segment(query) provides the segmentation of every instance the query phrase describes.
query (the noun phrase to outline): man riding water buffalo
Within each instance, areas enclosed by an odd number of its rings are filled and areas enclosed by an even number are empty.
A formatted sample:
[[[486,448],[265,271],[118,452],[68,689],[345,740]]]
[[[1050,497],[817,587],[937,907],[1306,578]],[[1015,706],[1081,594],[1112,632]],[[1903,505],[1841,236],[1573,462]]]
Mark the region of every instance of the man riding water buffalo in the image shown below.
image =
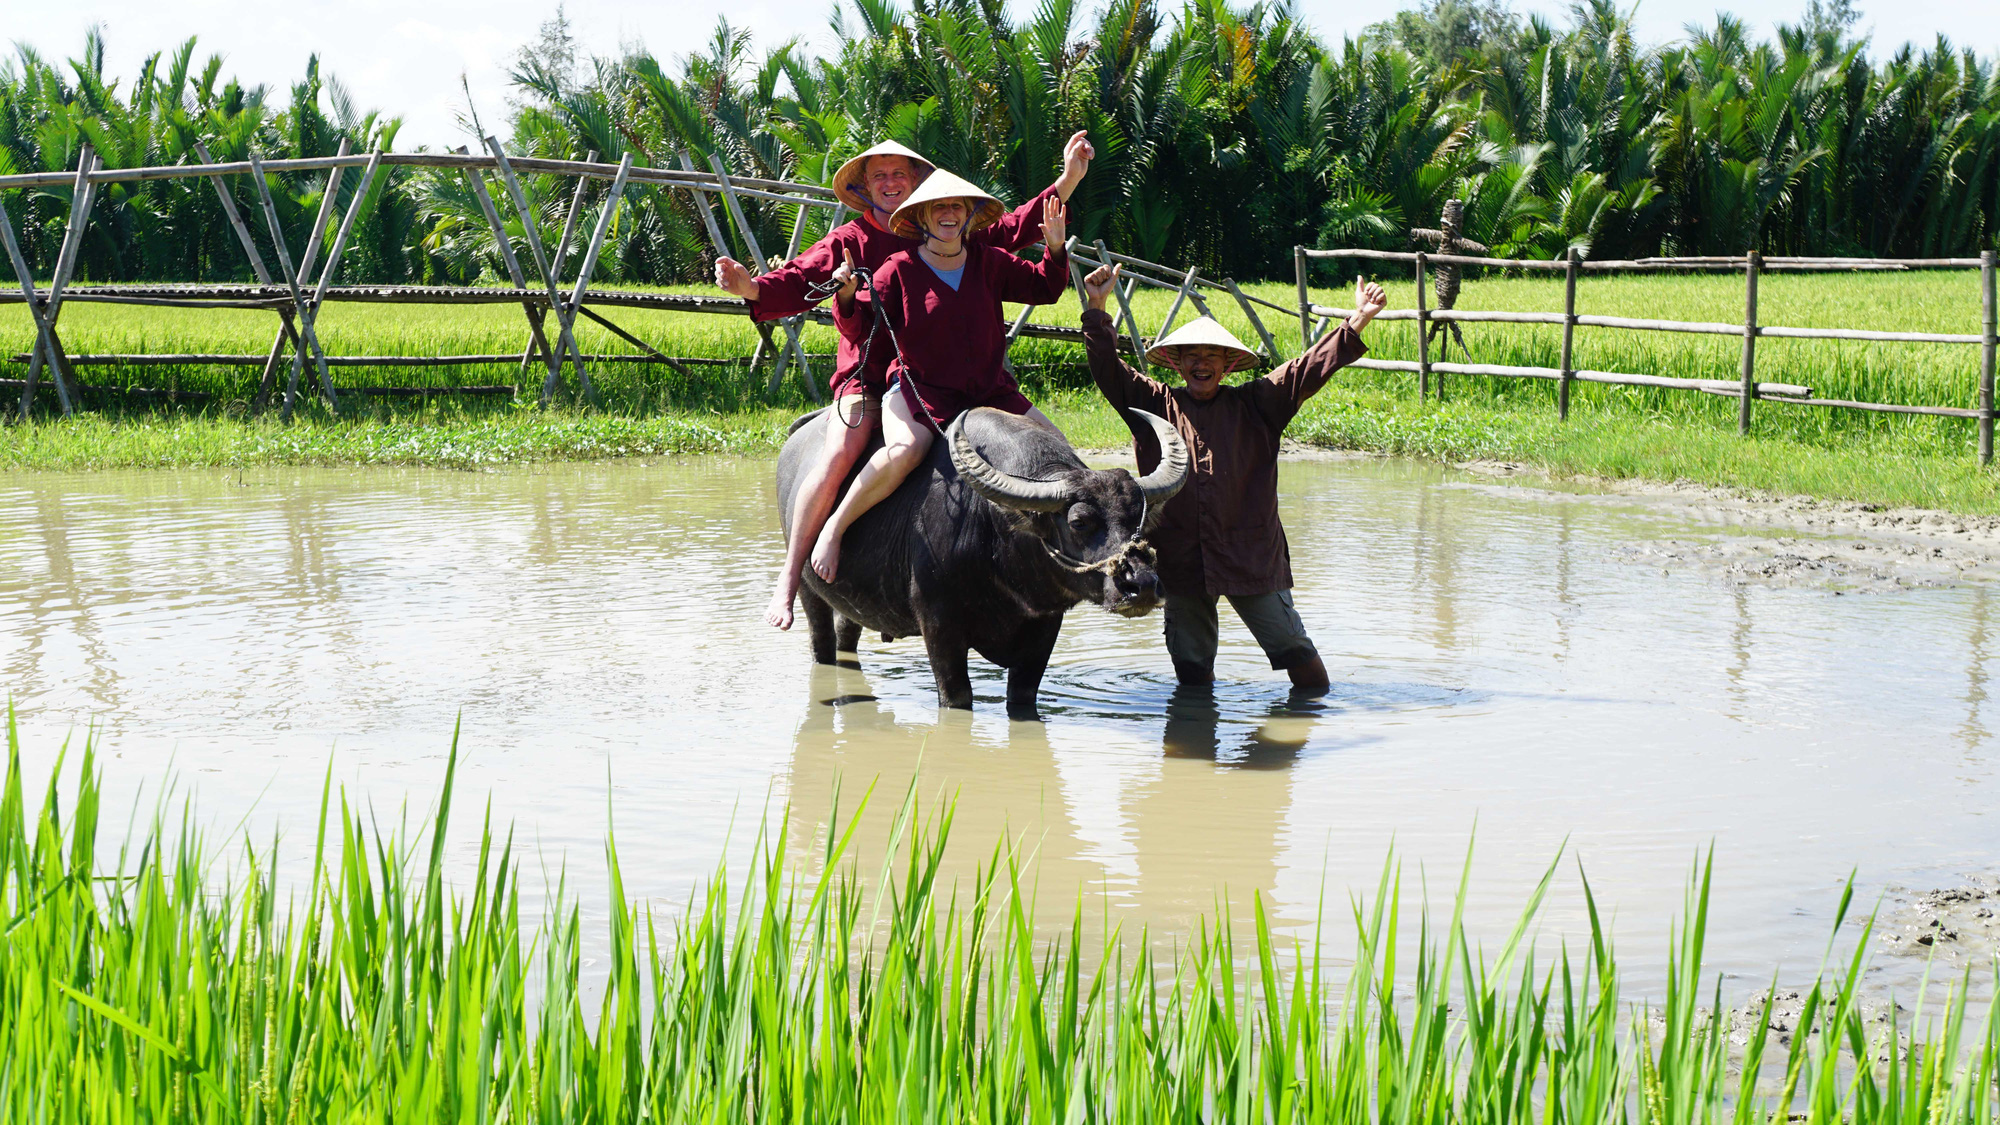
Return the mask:
[[[791,627],[799,578],[843,483],[875,431],[893,347],[880,338],[869,344],[874,317],[868,293],[858,291],[857,270],[877,271],[892,255],[915,247],[914,240],[891,231],[892,217],[935,169],[929,161],[896,142],[883,142],[847,161],[832,180],[837,198],[859,214],[792,261],[755,278],[743,264],[724,256],[716,262],[715,279],[719,287],[749,301],[754,320],[767,321],[802,313],[830,295],[836,295],[834,317],[839,336],[835,372],[832,379],[833,411],[841,425],[825,427],[823,448],[806,469],[791,505],[786,558],[766,613],[766,621],[782,630]],[[974,242],[1007,250],[1024,247],[1042,238],[1041,221],[1050,198],[1066,202],[1083,176],[1094,153],[1083,131],[1068,140],[1062,176],[1042,193],[972,236]]]

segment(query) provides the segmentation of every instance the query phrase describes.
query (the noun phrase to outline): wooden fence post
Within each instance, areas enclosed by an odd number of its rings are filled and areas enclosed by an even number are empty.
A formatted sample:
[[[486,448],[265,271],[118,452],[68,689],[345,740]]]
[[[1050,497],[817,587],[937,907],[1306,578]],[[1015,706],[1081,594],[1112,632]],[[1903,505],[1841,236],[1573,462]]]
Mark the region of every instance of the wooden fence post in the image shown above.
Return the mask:
[[[338,405],[325,362],[324,352],[317,338],[311,311],[303,297],[284,238],[284,234],[266,178],[261,160],[254,150],[249,155],[253,184],[257,188],[280,269],[280,275],[288,286],[300,336],[306,347],[295,349],[282,417],[289,422],[295,400],[297,383],[301,375],[304,351],[310,348],[316,364],[322,390],[332,408],[337,411]]]
[[[514,289],[522,293],[521,307],[531,331],[530,347],[539,349],[549,357],[549,373],[545,382],[544,406],[555,384],[559,382],[561,366],[564,360],[563,349],[550,348],[543,331],[543,322],[534,302],[526,298],[526,280],[481,172],[477,169],[468,167],[463,170],[494,236]],[[460,146],[460,154],[468,155],[465,146]]]
[[[1430,367],[1428,338],[1429,314],[1426,290],[1426,255],[1420,251],[1414,255],[1414,272],[1416,289],[1418,349],[1419,353],[1419,382],[1420,402],[1429,396],[1430,385]],[[1440,378],[1439,396],[1442,401],[1443,391]]]
[[[565,218],[563,229],[550,266],[552,279],[559,279],[560,271],[575,231],[576,221],[590,177],[578,174],[576,183]],[[524,351],[517,374],[517,382],[525,383],[529,367],[541,350],[532,336],[529,345]],[[583,163],[592,164],[597,163],[598,151],[589,150]],[[545,325],[545,310],[537,310],[537,322]]]
[[[1191,266],[1187,271],[1157,335],[1156,339],[1167,335],[1171,328],[1174,320],[1188,296],[1198,274],[1198,267]]]
[[[65,369],[68,365],[56,328],[60,313],[63,290],[74,267],[94,197],[94,185],[87,179],[98,161],[94,149],[86,144],[81,151],[74,183],[70,218],[57,259],[23,389],[21,412],[24,420],[31,409],[43,362],[49,365],[61,409],[66,416],[73,412]]]
[[[1992,249],[1981,252],[1982,326],[1983,339],[1979,398],[1980,416],[1979,451],[1982,466],[1990,465],[1993,459],[1996,352],[2000,352],[2000,297],[1996,297],[1996,259],[2000,259],[2000,254]]]
[[[711,152],[707,158],[723,196],[726,210],[742,237],[751,257],[755,259],[755,273],[760,274],[770,269],[770,263],[764,259],[759,243],[738,198],[731,180],[719,158]],[[803,356],[803,350],[798,338],[803,317],[778,320],[787,338],[784,345],[773,344],[776,350],[773,373],[766,392],[773,394],[782,386],[784,375],[794,353]],[[808,381],[809,392],[817,390]]]
[[[1122,319],[1126,326],[1134,351],[1134,366],[1143,373],[1147,368],[1146,349],[1130,305],[1130,288],[1120,287],[1114,280],[1113,291],[1119,302]],[[1112,261],[1103,239],[1098,239],[1095,243],[1100,263],[1109,265]],[[1136,287],[1136,280],[1130,284]]]
[[[1313,339],[1308,279],[1309,260],[1304,246],[1294,245],[1294,255],[1299,317],[1303,348],[1310,348]]]
[[[1279,360],[1274,340],[1247,298],[1233,279],[1225,279],[1227,287],[1261,339],[1266,350],[1269,362],[1275,365]]]
[[[706,189],[690,184],[688,189],[698,208],[718,257],[731,257],[732,252],[713,213]],[[767,348],[772,347],[772,334],[768,322],[758,322],[753,319],[753,325],[760,336],[747,366],[753,372],[763,361]],[[676,154],[683,169],[692,175],[697,172],[687,151],[681,148]],[[778,384],[774,381],[773,385],[766,390],[775,395]],[[761,267],[755,273],[762,273]]]
[[[1578,251],[1573,247],[1567,252],[1565,270],[1565,303],[1560,362],[1561,372],[1558,388],[1559,419],[1566,420],[1569,412],[1571,388],[1574,377],[1573,354],[1573,340],[1576,323],[1576,295],[1580,264]]]
[[[253,410],[260,411],[268,406],[275,384],[285,345],[289,340],[296,349],[303,347],[293,322],[291,310],[280,309],[281,327],[272,345],[251,404]],[[223,177],[217,175],[209,177],[217,193],[226,216],[245,251],[255,276],[261,286],[272,286],[272,278],[248,228]],[[193,148],[203,164],[212,165],[217,163],[203,142],[196,141]]]
[[[1753,401],[1756,396],[1756,383],[1754,373],[1755,342],[1758,334],[1757,324],[1758,282],[1762,264],[1761,252],[1753,248],[1746,256],[1746,302],[1741,364],[1741,385],[1739,409],[1739,435],[1749,435]]]
[[[565,306],[559,305],[556,310],[559,320],[573,321],[577,310],[581,309],[589,282],[595,270],[610,227],[620,206],[633,164],[632,154],[628,151],[622,157],[610,191],[601,209],[596,228],[586,249],[570,298]],[[598,397],[573,332],[569,332],[568,337],[581,389],[594,404]],[[543,400],[545,405],[552,390],[545,386]]]
[[[574,337],[575,310],[564,310],[554,268],[545,255],[535,223],[535,216],[504,149],[494,135],[484,139],[495,160],[496,168],[524,226],[524,239],[543,279],[551,308],[556,314],[558,325],[557,350],[574,356],[581,384],[588,390],[590,385],[582,365],[580,347]],[[542,403],[546,403],[559,383],[559,365],[552,365],[550,377],[545,383]],[[538,313],[534,318],[537,325],[542,323]]]

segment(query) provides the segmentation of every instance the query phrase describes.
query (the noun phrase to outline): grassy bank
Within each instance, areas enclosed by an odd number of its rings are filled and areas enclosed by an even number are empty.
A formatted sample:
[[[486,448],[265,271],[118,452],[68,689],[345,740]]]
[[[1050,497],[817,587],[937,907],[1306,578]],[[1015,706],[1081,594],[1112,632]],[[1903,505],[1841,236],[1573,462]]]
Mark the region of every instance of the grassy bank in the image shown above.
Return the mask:
[[[1976,513],[2000,512],[1997,478],[1975,466],[1973,422],[1759,404],[1751,440],[1736,437],[1734,399],[1653,389],[1577,385],[1569,422],[1556,422],[1553,387],[1542,381],[1452,377],[1443,404],[1417,402],[1413,376],[1356,372],[1341,376],[1302,413],[1291,433],[1310,444],[1458,461],[1479,458],[1524,462],[1558,474],[1676,480]],[[733,450],[774,451],[790,418],[810,405],[796,379],[768,398],[763,375],[723,361],[692,366],[684,376],[660,365],[595,364],[605,409],[535,412],[503,399],[350,400],[339,418],[311,406],[294,427],[244,415],[256,368],[87,368],[91,382],[203,391],[217,397],[201,409],[109,408],[90,418],[0,429],[0,466],[34,469],[365,463],[472,465],[494,462]],[[1970,274],[1771,275],[1762,284],[1761,317],[1768,324],[1968,333],[1979,330],[1976,279]],[[1759,378],[1808,385],[1825,398],[1976,406],[1977,348],[1767,339],[1759,344]],[[321,323],[329,349],[342,354],[496,354],[519,350],[525,333],[518,308],[330,306]],[[73,305],[64,316],[72,351],[263,353],[276,321],[267,313]],[[1579,329],[1578,366],[1688,377],[1734,378],[1741,344],[1730,338]],[[1589,313],[1728,321],[1741,318],[1741,279],[1731,276],[1588,278],[1579,305]],[[1082,445],[1121,445],[1123,428],[1089,391],[1077,348],[1061,343],[1024,339],[1014,351],[1026,386]],[[613,310],[614,319],[671,355],[738,362],[754,348],[755,332],[741,319]],[[1463,325],[1475,361],[1544,366],[1557,363],[1559,331],[1548,326]],[[341,386],[516,382],[517,364],[449,369],[337,369]],[[1560,283],[1538,278],[1468,281],[1459,307],[1560,311]],[[1414,325],[1383,322],[1368,333],[1375,356],[1415,358]],[[0,308],[0,352],[24,351],[31,339],[24,310]],[[1150,334],[1165,316],[1168,295],[1143,293],[1137,316]],[[627,350],[600,326],[581,326],[587,351]],[[1266,323],[1287,353],[1298,348],[1297,325],[1271,316]],[[1256,335],[1233,303],[1213,308],[1245,340]],[[1078,305],[1069,296],[1036,320],[1074,324]],[[1284,305],[1296,300],[1292,286],[1267,282],[1250,290]],[[832,351],[830,329],[808,327],[805,344],[815,353]],[[1409,282],[1390,283],[1392,306],[1414,302]],[[1340,304],[1344,291],[1328,278],[1316,298]]]
[[[915,1121],[1238,1122],[1529,1121],[1609,1123],[1991,1123],[2000,1050],[1991,1027],[1967,1020],[1968,984],[1942,985],[1913,1027],[1861,1008],[1861,954],[1809,986],[1800,1020],[1773,1038],[1770,994],[1750,1003],[1745,1037],[1702,964],[1709,875],[1698,869],[1670,945],[1666,993],[1642,1007],[1621,995],[1617,955],[1595,921],[1588,946],[1552,957],[1529,942],[1547,875],[1499,950],[1478,949],[1460,926],[1463,880],[1449,922],[1400,918],[1394,869],[1353,910],[1359,933],[1351,968],[1339,974],[1315,952],[1289,953],[1257,916],[1253,935],[1206,923],[1190,933],[1100,944],[1084,938],[1080,915],[1052,939],[1023,906],[1021,859],[1003,845],[969,886],[937,876],[947,816],[935,833],[904,806],[893,856],[855,856],[829,836],[816,874],[783,870],[784,840],[760,848],[741,887],[722,876],[671,918],[627,903],[610,843],[610,957],[589,971],[602,999],[586,1002],[578,908],[566,902],[540,921],[522,918],[514,842],[482,827],[476,874],[460,888],[444,877],[456,749],[428,838],[387,835],[341,795],[322,807],[309,886],[280,889],[274,854],[249,848],[237,866],[217,867],[189,812],[159,815],[113,851],[102,846],[94,756],[86,749],[74,798],[62,812],[52,778],[40,812],[31,809],[10,723],[8,772],[0,803],[0,1042],[0,1118],[9,1121]]]

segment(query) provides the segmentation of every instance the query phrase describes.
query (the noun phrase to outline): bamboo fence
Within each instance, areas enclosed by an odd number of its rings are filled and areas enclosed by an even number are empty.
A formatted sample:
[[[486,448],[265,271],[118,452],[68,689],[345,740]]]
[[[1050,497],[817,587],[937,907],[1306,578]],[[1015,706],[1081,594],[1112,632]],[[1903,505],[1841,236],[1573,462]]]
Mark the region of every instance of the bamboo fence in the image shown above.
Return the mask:
[[[1432,375],[1438,376],[1437,393],[1443,396],[1443,376],[1452,374],[1556,380],[1558,417],[1567,418],[1573,382],[1652,387],[1738,397],[1738,433],[1748,434],[1756,401],[1855,410],[1976,419],[1981,465],[1993,463],[1995,356],[2000,352],[2000,302],[1996,297],[1996,251],[1985,251],[1977,258],[1865,259],[1814,257],[1766,257],[1754,250],[1744,255],[1584,261],[1574,250],[1563,260],[1522,260],[1412,252],[1294,247],[1298,318],[1304,345],[1310,346],[1332,318],[1348,316],[1352,310],[1313,303],[1309,283],[1310,262],[1319,259],[1350,259],[1410,263],[1416,283],[1416,308],[1383,311],[1375,319],[1416,321],[1419,358],[1414,362],[1363,358],[1352,365],[1358,369],[1416,373],[1420,399],[1432,394]],[[1761,324],[1758,315],[1758,279],[1765,272],[1979,270],[1983,326],[1979,335],[1785,327]],[[1971,346],[1982,348],[1976,408],[1815,398],[1810,387],[1756,380],[1756,341],[1761,338],[1809,339]],[[1581,315],[1575,310],[1581,274],[1661,271],[1741,271],[1744,276],[1745,314],[1741,324]],[[1743,341],[1737,379],[1682,378],[1575,368],[1574,334],[1577,327],[1737,336]],[[1563,273],[1564,313],[1429,309],[1426,270],[1438,264]],[[1429,353],[1429,329],[1433,322],[1549,324],[1562,327],[1560,368],[1433,362]]]
[[[49,386],[65,415],[81,406],[80,390],[135,399],[199,401],[210,396],[197,392],[86,385],[77,369],[95,366],[263,366],[252,408],[268,407],[283,371],[282,416],[290,419],[305,379],[306,388],[337,408],[340,394],[407,396],[440,393],[486,395],[517,393],[511,385],[337,388],[332,370],[361,367],[416,368],[518,363],[521,377],[538,364],[546,368],[538,401],[546,407],[561,387],[565,368],[573,372],[579,393],[595,402],[591,364],[662,364],[685,374],[692,365],[746,361],[669,356],[612,321],[602,310],[623,308],[710,315],[749,316],[749,305],[734,297],[616,291],[589,285],[617,209],[629,187],[688,191],[715,253],[769,266],[742,201],[752,199],[796,207],[786,258],[797,255],[808,209],[831,210],[830,229],[846,211],[827,187],[732,174],[716,157],[700,172],[686,151],[676,153],[679,169],[644,167],[628,157],[617,163],[514,157],[490,136],[482,153],[350,153],[346,147],[326,158],[217,162],[197,143],[198,164],[109,169],[86,147],[75,172],[0,175],[0,191],[69,185],[72,209],[50,282],[40,287],[29,272],[6,214],[0,207],[0,230],[19,291],[0,291],[0,303],[26,303],[37,331],[31,352],[5,358],[28,366],[25,380],[0,379],[0,390],[18,391],[22,417],[34,408],[46,368]],[[413,167],[466,177],[501,254],[508,285],[471,287],[333,285],[368,189],[384,167]],[[72,284],[78,253],[101,184],[191,178],[210,180],[256,280],[255,284]],[[528,339],[520,354],[412,356],[329,356],[317,340],[316,317],[327,302],[410,304],[517,304],[523,309]],[[59,331],[61,311],[68,302],[271,311],[281,321],[268,353],[70,354]],[[1266,362],[1278,362],[1277,346],[1252,305],[1289,315],[1286,307],[1246,295],[1235,285],[1108,251],[1099,243],[1096,258],[1078,252],[1071,266],[1116,261],[1129,267],[1118,301],[1131,334],[1121,344],[1142,355],[1146,345],[1129,305],[1138,285],[1175,289],[1178,294],[1162,335],[1185,304],[1209,312],[1202,290],[1226,292],[1256,325]],[[775,394],[792,367],[815,402],[823,397],[799,334],[806,319],[832,323],[825,309],[757,325],[760,338],[747,366],[772,365],[767,392]],[[328,179],[311,233],[294,264],[265,178],[272,173],[324,172]],[[551,253],[544,247],[519,175],[525,173],[574,177],[576,182],[561,235]],[[572,280],[563,279],[586,183],[610,180],[610,192]],[[230,187],[230,177],[250,176],[277,269],[268,262]],[[585,355],[574,336],[578,318],[591,320],[638,350],[631,353]],[[1025,307],[1009,328],[1007,341],[1025,336],[1081,342],[1080,328],[1028,324],[1032,310]],[[344,174],[357,168],[362,174],[322,265],[319,260]],[[529,262],[517,255],[489,178],[522,222]],[[733,246],[711,200],[717,198],[738,242]],[[551,312],[557,321],[553,340],[545,329]]]
[[[829,210],[836,226],[846,210],[825,186],[734,175],[714,156],[701,172],[686,152],[676,153],[679,169],[643,167],[628,155],[617,163],[512,157],[489,136],[481,153],[350,153],[345,145],[331,158],[218,162],[198,143],[199,163],[111,170],[86,146],[76,171],[0,175],[0,191],[69,185],[73,203],[50,281],[41,287],[29,272],[4,207],[0,209],[0,236],[19,290],[0,292],[0,303],[25,303],[37,330],[32,351],[8,358],[27,367],[25,380],[0,380],[0,389],[18,390],[22,416],[34,408],[45,367],[58,405],[66,415],[79,407],[81,389],[142,399],[199,400],[195,392],[86,386],[76,378],[80,366],[263,365],[252,408],[270,405],[281,369],[287,371],[280,410],[289,420],[310,364],[309,389],[337,408],[340,395],[514,394],[512,385],[337,388],[330,373],[336,368],[461,366],[516,363],[522,377],[538,364],[546,368],[538,401],[546,407],[560,389],[566,367],[584,398],[597,400],[590,364],[662,364],[681,372],[716,359],[668,356],[612,321],[602,310],[624,308],[710,315],[749,316],[749,304],[734,297],[616,291],[590,285],[617,209],[632,187],[688,191],[715,253],[769,265],[742,204],[746,198],[796,207],[786,259],[797,254],[809,209]],[[1629,261],[1527,260],[1350,249],[1295,248],[1297,309],[1247,294],[1233,279],[1215,279],[1070,239],[1070,269],[1079,291],[1083,267],[1122,265],[1124,283],[1114,288],[1121,349],[1141,357],[1187,307],[1212,316],[1209,297],[1234,301],[1256,333],[1263,362],[1280,362],[1279,346],[1259,310],[1298,318],[1304,347],[1349,310],[1312,302],[1308,274],[1311,260],[1340,258],[1410,263],[1417,282],[1417,308],[1384,311],[1377,319],[1418,322],[1417,361],[1361,359],[1356,368],[1415,373],[1422,398],[1452,374],[1554,380],[1560,417],[1567,417],[1572,383],[1584,382],[1693,391],[1739,397],[1739,430],[1747,434],[1755,401],[1976,419],[1982,465],[1992,463],[1996,337],[1995,254],[1946,259],[1861,259],[1763,256],[1654,258]],[[412,167],[465,176],[501,251],[507,287],[333,285],[367,192],[384,167]],[[256,284],[70,284],[99,185],[180,178],[210,180],[254,275]],[[1975,335],[1781,327],[1758,323],[1757,280],[1762,273],[1976,268],[1981,271],[1982,333]],[[1818,399],[1809,387],[1755,379],[1756,341],[1761,337],[1981,346],[1978,408]],[[516,304],[523,310],[528,339],[519,355],[328,356],[318,342],[315,320],[326,302],[413,304]],[[266,354],[69,354],[58,328],[68,302],[265,310],[278,315],[279,328]],[[1579,278],[1587,272],[1743,271],[1746,313],[1741,324],[1582,315],[1576,311]],[[1743,340],[1740,368],[1735,379],[1682,378],[1575,368],[1574,331],[1579,327],[1739,336]],[[1425,273],[1436,264],[1564,273],[1564,313],[1429,309]],[[1562,327],[1561,366],[1554,368],[1431,361],[1427,329],[1440,321],[1545,324]],[[831,323],[827,310],[757,324],[759,340],[747,366],[772,365],[767,391],[775,394],[792,367],[815,402],[824,397],[799,334],[806,319]],[[295,264],[279,223],[266,176],[309,171],[328,174],[319,212]],[[518,178],[521,173],[574,177],[577,181],[560,238],[549,254]],[[609,180],[610,190],[572,280],[562,280],[586,183]],[[238,206],[228,177],[249,175],[278,269],[274,274]],[[1142,286],[1175,294],[1164,321],[1149,339],[1134,313],[1133,297]],[[591,320],[637,350],[631,353],[585,355],[574,336],[578,318]],[[1080,342],[1079,328],[1031,324],[1025,307],[1006,334]],[[521,222],[530,263],[520,261],[488,182],[496,181]],[[337,228],[332,223],[338,187],[348,170],[360,170],[358,185]],[[741,249],[729,240],[711,198],[717,198]],[[549,313],[557,317],[554,341],[545,330]]]

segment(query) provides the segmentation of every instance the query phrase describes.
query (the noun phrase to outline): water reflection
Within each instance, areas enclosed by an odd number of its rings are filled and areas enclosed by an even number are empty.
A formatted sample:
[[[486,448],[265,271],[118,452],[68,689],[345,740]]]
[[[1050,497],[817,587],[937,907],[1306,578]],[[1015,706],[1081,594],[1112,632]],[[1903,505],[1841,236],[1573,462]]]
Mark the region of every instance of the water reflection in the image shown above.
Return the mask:
[[[791,802],[796,860],[810,870],[839,793],[843,815],[874,785],[855,850],[878,858],[907,794],[926,815],[956,802],[951,877],[977,872],[1003,834],[1039,858],[1037,893],[1055,918],[1097,890],[1113,918],[1172,928],[1227,895],[1239,917],[1257,895],[1282,926],[1306,923],[1345,888],[1372,886],[1392,840],[1414,870],[1454,873],[1476,823],[1480,841],[1473,920],[1505,934],[1520,897],[1567,839],[1622,924],[1651,942],[1678,906],[1689,855],[1718,847],[1717,966],[1762,978],[1778,960],[1818,957],[1841,877],[1857,866],[1867,887],[1941,881],[2000,855],[2000,819],[1991,817],[1994,738],[1985,723],[1991,641],[1989,591],[1967,586],[1838,597],[1807,585],[1776,589],[1631,562],[1633,540],[1720,538],[1702,519],[1625,498],[1566,496],[1457,480],[1441,470],[1394,462],[1286,463],[1280,483],[1302,614],[1335,679],[1324,700],[1294,701],[1246,631],[1225,628],[1213,694],[1176,691],[1154,619],[1072,613],[1045,678],[1044,723],[1010,723],[1001,711],[1003,674],[974,662],[975,712],[939,714],[921,644],[868,639],[847,667],[813,667],[804,636],[771,632],[757,618],[778,555],[766,462],[705,459],[493,473],[318,472],[0,477],[0,674],[19,707],[30,768],[52,761],[65,736],[93,722],[105,733],[111,807],[178,769],[224,830],[252,811],[258,830],[311,823],[327,761],[360,802],[422,809],[435,792],[454,717],[464,720],[462,792],[483,795],[592,897],[610,790],[630,890],[668,907],[754,832],[768,803]],[[1581,909],[1559,892],[1551,916],[1568,927]]]

